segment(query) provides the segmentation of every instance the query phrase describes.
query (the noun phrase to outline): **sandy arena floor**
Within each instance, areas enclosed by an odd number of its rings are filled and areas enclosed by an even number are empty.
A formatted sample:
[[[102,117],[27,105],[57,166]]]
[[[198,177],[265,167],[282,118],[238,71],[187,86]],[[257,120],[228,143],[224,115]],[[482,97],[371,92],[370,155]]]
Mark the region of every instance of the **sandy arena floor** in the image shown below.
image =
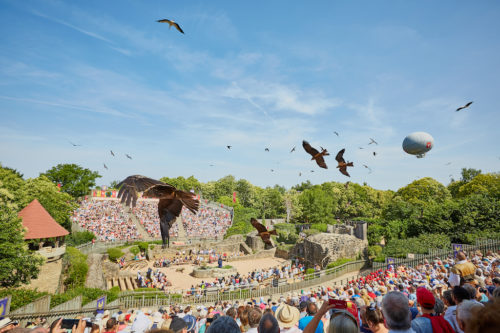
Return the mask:
[[[172,287],[168,288],[172,290],[189,289],[192,285],[196,285],[205,280],[203,279],[195,278],[189,275],[193,270],[194,265],[188,264],[183,265],[176,265],[166,268],[161,268],[160,270],[166,273],[168,280],[172,283]],[[224,261],[224,265],[230,265],[236,268],[240,274],[246,274],[256,269],[259,269],[273,267],[287,262],[287,260],[278,258],[263,258],[261,259],[244,260],[229,262]],[[177,272],[175,271],[179,268],[185,268],[184,273]],[[141,274],[145,274],[147,268],[141,270]],[[149,262],[149,267],[153,267],[153,262]],[[215,263],[209,266],[217,267]],[[212,282],[212,279],[208,280]]]

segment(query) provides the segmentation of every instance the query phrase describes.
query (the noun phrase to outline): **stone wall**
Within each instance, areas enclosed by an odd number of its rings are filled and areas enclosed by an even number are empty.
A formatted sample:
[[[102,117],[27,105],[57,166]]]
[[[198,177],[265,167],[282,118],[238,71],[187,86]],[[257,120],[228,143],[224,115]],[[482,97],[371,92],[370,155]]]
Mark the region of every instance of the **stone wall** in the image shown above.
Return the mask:
[[[229,262],[247,260],[275,257],[275,254],[276,248],[270,248],[272,249],[262,250],[254,254],[238,257],[228,258],[227,261]]]
[[[367,241],[363,241],[352,235],[325,233],[321,233],[307,237],[302,243],[298,243],[290,252],[291,257],[297,256],[305,259],[306,265],[310,267],[318,264],[322,267],[326,267],[327,264],[341,258],[350,258],[354,259],[359,253],[363,254],[368,244]]]
[[[235,275],[237,272],[236,268],[232,267],[228,269],[218,268],[210,268],[206,269],[198,268],[193,269],[192,275],[193,277],[206,279],[207,278],[220,278],[228,276]]]

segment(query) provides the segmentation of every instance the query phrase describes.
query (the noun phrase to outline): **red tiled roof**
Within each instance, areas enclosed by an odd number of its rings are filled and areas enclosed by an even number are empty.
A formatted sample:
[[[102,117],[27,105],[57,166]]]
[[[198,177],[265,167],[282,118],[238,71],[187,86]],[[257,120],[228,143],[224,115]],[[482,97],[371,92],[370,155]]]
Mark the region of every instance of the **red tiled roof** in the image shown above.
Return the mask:
[[[23,239],[36,239],[56,237],[68,235],[70,233],[52,218],[52,217],[36,199],[31,202],[31,203],[18,213],[18,216],[22,218],[22,223],[25,229],[27,229]]]

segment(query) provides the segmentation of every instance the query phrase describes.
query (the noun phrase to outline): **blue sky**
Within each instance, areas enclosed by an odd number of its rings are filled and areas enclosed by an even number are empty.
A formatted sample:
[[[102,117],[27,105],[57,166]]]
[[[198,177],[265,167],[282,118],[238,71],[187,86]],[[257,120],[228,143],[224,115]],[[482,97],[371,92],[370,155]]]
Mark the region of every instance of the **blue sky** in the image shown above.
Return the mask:
[[[382,189],[396,189],[418,178],[429,176],[447,184],[452,174],[456,179],[462,167],[480,168],[486,173],[500,170],[498,91],[500,86],[500,2],[491,1],[122,1],[0,1],[0,162],[33,177],[59,163],[76,163],[101,173],[100,185],[136,173],[156,178],[193,175],[202,181],[215,180],[227,174],[246,179],[259,186],[279,184],[288,187],[308,179],[314,183],[349,180]],[[413,131],[426,131],[434,137],[435,147],[423,160],[408,155],[400,148],[404,137]],[[317,168],[300,146],[304,138],[316,147],[323,146],[334,155],[327,158],[328,170]],[[355,163],[350,180],[335,169],[334,154],[342,148],[346,148],[345,158]],[[166,17],[179,22],[186,35],[155,21]],[[470,108],[458,113],[453,110],[469,101],[475,101]],[[370,136],[378,141],[378,146],[367,146]],[[83,145],[73,148],[69,141]],[[288,153],[296,145],[296,153]]]

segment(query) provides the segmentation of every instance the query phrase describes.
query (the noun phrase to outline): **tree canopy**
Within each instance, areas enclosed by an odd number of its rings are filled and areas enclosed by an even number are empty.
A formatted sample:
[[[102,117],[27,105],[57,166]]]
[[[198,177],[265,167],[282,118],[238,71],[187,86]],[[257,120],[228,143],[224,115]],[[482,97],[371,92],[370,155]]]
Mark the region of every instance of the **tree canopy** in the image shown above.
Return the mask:
[[[101,177],[98,172],[83,168],[75,164],[58,164],[58,165],[41,174],[47,177],[51,181],[56,184],[61,184],[61,191],[69,194],[74,198],[78,198],[87,195],[92,188],[96,185],[96,179]]]

